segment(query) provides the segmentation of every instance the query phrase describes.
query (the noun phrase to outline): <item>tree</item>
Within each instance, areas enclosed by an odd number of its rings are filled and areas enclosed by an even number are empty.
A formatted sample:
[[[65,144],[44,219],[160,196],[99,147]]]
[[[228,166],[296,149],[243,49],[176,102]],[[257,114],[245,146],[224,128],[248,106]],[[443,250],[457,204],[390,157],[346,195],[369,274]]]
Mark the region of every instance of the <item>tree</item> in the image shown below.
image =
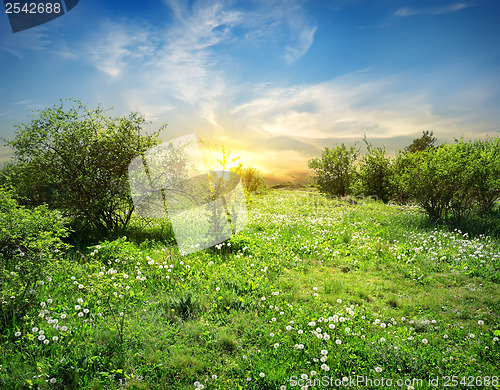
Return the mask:
[[[375,196],[386,204],[393,193],[393,175],[391,161],[389,158],[385,157],[385,149],[378,147],[377,149],[367,141],[365,136],[363,140],[367,147],[367,154],[363,155],[360,166],[359,180],[360,186],[360,191],[366,195],[371,196]]]
[[[108,117],[100,105],[95,109],[91,110],[78,100],[69,100],[71,107],[67,108],[63,99],[58,104],[35,112],[29,123],[16,125],[15,139],[7,142],[14,150],[15,175],[12,179],[18,194],[26,198],[28,203],[32,205],[48,204],[52,208],[58,209],[65,215],[72,218],[73,225],[79,228],[110,229],[125,228],[130,219],[133,209],[127,177],[127,168],[131,160],[157,143],[158,132],[152,135],[140,135],[142,125],[146,122],[143,116],[137,113],[132,113],[127,117]]]
[[[223,172],[225,172],[237,166],[242,165],[241,158],[240,156],[231,156],[232,152],[225,147],[225,145],[220,146],[216,145],[215,146],[215,150],[219,151],[219,149],[221,154],[220,158],[217,158],[217,162],[219,163],[221,167]]]
[[[492,210],[495,204],[500,197],[500,139],[485,141],[464,142],[461,138],[453,144],[443,145],[438,148],[428,148],[418,153],[409,153],[398,157],[400,166],[405,167],[399,173],[403,191],[420,204],[426,211],[431,220],[436,222],[453,218],[457,220],[476,212],[484,213]]]
[[[433,138],[433,132],[425,131],[423,131],[423,134],[420,138],[413,140],[412,144],[405,148],[405,152],[408,153],[414,153],[422,151],[428,148],[434,148],[435,146],[434,145],[437,140],[434,136]]]
[[[0,170],[0,186],[2,186],[11,187],[12,185],[11,180],[12,182],[12,178],[15,174],[16,166],[10,162],[5,162],[1,169]]]
[[[309,168],[313,170],[315,174],[314,179],[320,190],[325,193],[338,196],[345,196],[351,193],[351,186],[357,174],[354,164],[359,153],[355,145],[348,149],[343,143],[331,149],[326,146],[322,153],[322,157],[309,160],[308,164]]]
[[[462,175],[466,174],[467,178],[466,185],[461,188],[458,194],[461,201],[457,203],[463,210],[467,210],[473,207],[479,214],[485,214],[489,212],[494,208],[495,204],[500,198],[500,138],[492,140],[464,142],[462,139],[455,141],[458,158],[465,155],[467,159],[466,167],[462,170]]]
[[[243,187],[246,195],[253,192],[267,188],[260,172],[260,170],[254,167],[245,167],[243,162],[240,156],[232,156],[232,152],[223,145],[221,146],[215,145],[214,148],[216,151],[220,151],[220,157],[217,161],[221,167],[223,172],[228,171],[228,170],[239,175]]]
[[[44,205],[29,209],[19,205],[12,189],[0,186],[0,299],[2,303],[0,307],[0,331],[10,328],[28,312],[36,303],[36,295],[31,293],[30,290],[36,290],[39,286],[38,282],[49,276],[47,272],[50,262],[58,257],[58,253],[70,247],[62,241],[68,236],[69,232],[65,226],[65,221],[57,211],[50,210]]]
[[[392,167],[393,173],[393,191],[392,198],[401,203],[405,203],[411,200],[412,196],[409,191],[411,184],[405,181],[410,180],[409,170],[415,168],[411,166],[413,160],[406,155],[425,151],[426,150],[435,148],[435,142],[438,140],[433,136],[433,132],[423,131],[421,137],[413,140],[412,144],[404,148],[393,161]]]
[[[254,167],[243,167],[243,163],[241,162],[235,167],[230,168],[231,171],[239,175],[244,189],[246,193],[249,193],[261,190],[266,188],[265,181],[260,172],[260,170]]]

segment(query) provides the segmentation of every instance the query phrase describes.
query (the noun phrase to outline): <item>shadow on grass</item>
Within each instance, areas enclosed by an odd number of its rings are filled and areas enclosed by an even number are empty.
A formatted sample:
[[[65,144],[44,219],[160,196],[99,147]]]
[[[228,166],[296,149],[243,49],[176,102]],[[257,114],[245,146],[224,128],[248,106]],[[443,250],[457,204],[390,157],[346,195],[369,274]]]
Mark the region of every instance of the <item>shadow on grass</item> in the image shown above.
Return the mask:
[[[169,245],[175,245],[176,243],[173,230],[170,221],[162,219],[154,220],[147,220],[137,218],[131,222],[129,226],[125,229],[113,230],[104,230],[88,229],[76,230],[68,237],[67,242],[79,250],[83,250],[90,246],[96,245],[106,240],[111,241],[115,240],[121,237],[126,236],[129,241],[139,246],[145,241],[160,242]]]
[[[476,237],[480,235],[485,235],[493,237],[500,237],[500,208],[496,208],[496,209],[487,214],[479,215],[472,215],[468,217],[459,219],[451,219],[444,221],[434,222],[424,213],[417,215],[405,215],[402,219],[400,215],[397,218],[398,222],[408,227],[412,227],[424,230],[432,230],[437,227],[451,231],[457,229],[464,233],[468,233],[469,237]]]
[[[455,221],[451,220],[441,224],[452,230],[454,229],[458,229],[462,231],[462,233],[468,233],[470,237],[478,236],[482,234],[494,237],[500,237],[500,208],[497,209],[487,214],[481,215],[475,215]]]

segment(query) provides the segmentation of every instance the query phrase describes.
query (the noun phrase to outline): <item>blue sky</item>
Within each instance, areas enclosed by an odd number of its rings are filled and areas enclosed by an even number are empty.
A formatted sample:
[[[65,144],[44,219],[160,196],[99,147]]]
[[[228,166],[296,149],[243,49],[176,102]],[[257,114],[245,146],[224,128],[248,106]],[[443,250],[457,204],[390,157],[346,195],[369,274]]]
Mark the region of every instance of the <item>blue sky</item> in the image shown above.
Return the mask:
[[[0,136],[12,139],[15,124],[28,122],[30,110],[50,106],[67,97],[79,98],[91,107],[101,103],[117,116],[138,110],[151,121],[150,129],[157,129],[165,122],[169,125],[162,135],[164,140],[192,133],[212,143],[223,144],[274,181],[299,179],[308,174],[307,161],[318,156],[323,148],[341,142],[351,144],[361,139],[364,132],[373,144],[385,146],[389,154],[394,154],[426,130],[432,130],[440,142],[452,142],[455,136],[470,139],[497,135],[500,130],[500,4],[497,0],[456,1],[352,0],[312,1],[184,1],[178,0],[112,1],[80,0],[79,4],[68,13],[46,24],[13,34],[4,13],[0,21]],[[4,147],[0,152],[1,161],[9,158],[11,151]],[[208,167],[213,164],[213,155],[205,150]]]

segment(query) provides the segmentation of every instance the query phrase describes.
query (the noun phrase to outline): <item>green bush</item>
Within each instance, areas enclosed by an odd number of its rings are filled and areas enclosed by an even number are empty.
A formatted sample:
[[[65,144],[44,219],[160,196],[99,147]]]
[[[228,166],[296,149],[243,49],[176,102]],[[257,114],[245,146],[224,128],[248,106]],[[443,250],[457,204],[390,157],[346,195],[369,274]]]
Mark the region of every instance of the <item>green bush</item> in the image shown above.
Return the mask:
[[[467,145],[471,150],[471,155],[470,162],[474,167],[473,174],[471,178],[471,190],[479,213],[484,214],[491,212],[494,208],[496,203],[500,198],[500,138],[488,141],[476,141]]]
[[[361,161],[357,192],[359,192],[367,196],[374,196],[386,203],[389,201],[393,193],[393,173],[391,160],[385,156],[385,149],[381,148],[375,148],[365,140],[364,140],[367,146],[367,154],[363,155]]]
[[[421,205],[434,222],[452,219],[458,220],[476,213],[487,213],[491,211],[500,197],[500,139],[493,140],[466,142],[458,140],[453,144],[441,146],[437,148],[429,148],[416,153],[399,154],[396,164],[398,175],[399,190],[403,197],[409,197]]]
[[[237,170],[235,168],[234,172],[240,176],[242,183],[244,189],[246,193],[252,193],[252,192],[264,190],[266,187],[263,177],[258,169],[254,167],[247,167]]]
[[[132,113],[127,117],[110,117],[105,115],[105,111],[102,107],[92,110],[77,100],[70,100],[71,107],[65,107],[64,102],[42,110],[32,117],[30,123],[17,125],[15,140],[8,141],[8,145],[14,149],[14,167],[10,180],[18,193],[28,200],[29,205],[40,205],[45,203],[71,217],[74,226],[80,229],[113,230],[119,228],[125,228],[130,220],[133,208],[128,181],[128,166],[131,160],[156,144],[158,134],[148,135],[141,135],[140,131],[145,121],[144,117],[136,113]]]
[[[19,206],[13,196],[13,192],[0,187],[0,324],[0,328],[8,327],[12,322],[24,315],[36,299],[36,290],[45,283],[46,278],[50,277],[46,273],[49,263],[69,246],[61,241],[69,233],[65,225],[65,221],[59,213],[50,210],[45,206],[41,206],[31,209]]]
[[[331,149],[327,147],[322,151],[322,157],[309,160],[308,165],[315,173],[314,180],[320,191],[331,195],[340,196],[346,196],[352,192],[352,185],[356,178],[357,173],[354,164],[359,152],[354,145],[348,149],[343,143]]]
[[[112,241],[105,241],[98,245],[96,245],[88,248],[92,250],[90,253],[91,256],[99,260],[108,267],[116,266],[118,263],[122,262],[126,263],[127,261],[134,262],[135,259],[140,259],[142,254],[141,249],[131,242],[125,237],[122,237]],[[150,242],[146,239],[142,244],[146,247]]]
[[[435,143],[437,140],[433,135],[433,131],[423,131],[423,135],[419,138],[413,140],[412,144],[405,148],[404,151],[406,153],[414,153],[422,151],[429,148],[433,148],[435,147]]]

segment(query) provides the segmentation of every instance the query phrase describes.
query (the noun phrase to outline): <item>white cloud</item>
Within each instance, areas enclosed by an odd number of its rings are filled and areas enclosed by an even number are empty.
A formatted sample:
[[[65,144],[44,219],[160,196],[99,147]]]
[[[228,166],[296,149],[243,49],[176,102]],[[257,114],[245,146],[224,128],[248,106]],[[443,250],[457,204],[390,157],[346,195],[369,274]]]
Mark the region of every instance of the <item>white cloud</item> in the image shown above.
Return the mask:
[[[314,39],[314,35],[316,31],[316,27],[304,26],[298,34],[298,38],[296,44],[287,46],[286,49],[285,60],[290,64],[296,61],[305,54],[306,54],[309,49],[313,43]]]
[[[222,42],[227,42],[232,39],[231,28],[242,21],[239,12],[227,10],[220,4],[201,5],[197,4],[190,10],[186,4],[170,0],[168,4],[174,12],[175,16],[173,23],[163,34],[164,46],[156,52],[146,77],[152,81],[152,87],[156,89],[163,89],[176,98],[192,105],[197,105],[203,102],[206,104],[224,93],[225,83],[222,71],[217,67],[219,59],[213,49]]]
[[[151,37],[147,30],[141,27],[128,23],[127,24],[113,21],[106,21],[102,26],[100,31],[96,32],[94,37],[86,47],[84,57],[94,66],[99,70],[107,74],[113,78],[119,78],[123,73],[128,61],[136,59],[143,59],[152,54],[153,50],[153,46],[150,41]]]
[[[45,49],[52,44],[52,38],[47,27],[41,26],[34,29],[28,29],[14,34],[9,31],[7,32],[2,31],[0,34],[0,50],[3,50],[20,59],[25,59],[25,51],[40,51]]]
[[[438,7],[421,8],[419,9],[406,8],[402,8],[398,9],[395,13],[396,16],[402,16],[400,17],[419,15],[434,15],[454,13],[463,9],[472,6],[464,3],[457,3],[446,6]]]
[[[486,130],[492,132],[495,126],[472,107],[465,108],[468,103],[458,99],[461,110],[450,112],[440,112],[436,101],[428,84],[419,84],[411,74],[402,74],[387,76],[376,75],[371,70],[346,75],[323,83],[278,87],[267,84],[257,86],[254,97],[234,108],[229,114],[236,126],[226,128],[224,134],[231,141],[230,145],[239,153],[247,157],[258,167],[267,168],[266,177],[273,177],[280,181],[289,180],[294,172],[306,172],[307,160],[317,156],[324,147],[337,142],[350,143],[361,140],[364,133],[373,144],[386,146],[389,155],[393,155],[420,135],[423,130],[433,130],[440,142],[452,142],[454,137],[462,135],[472,138],[484,136]],[[446,101],[448,106],[455,97],[440,97]]]
[[[451,134],[459,123],[465,130],[468,126],[465,114],[450,116],[435,114],[428,91],[417,87],[409,87],[402,76],[380,77],[369,80],[367,75],[360,74],[348,75],[322,83],[292,87],[270,88],[266,91],[261,91],[261,96],[235,108],[231,114],[245,124],[254,138],[260,138],[262,143],[271,138],[283,137],[310,144],[319,145],[330,139],[359,139],[365,131],[370,138],[387,139],[391,138],[417,135],[424,129],[434,129]]]
[[[218,2],[196,2],[192,5],[178,0],[165,0],[164,2],[173,12],[172,21],[161,34],[160,41],[164,42],[163,46],[156,51],[145,69],[144,79],[155,92],[162,91],[198,110],[198,115],[216,127],[221,127],[216,118],[215,113],[221,102],[231,100],[235,92],[235,88],[227,88],[227,70],[231,71],[232,64],[239,60],[224,50],[226,46],[236,47],[269,44],[269,40],[279,42],[286,52],[285,58],[288,63],[292,63],[305,54],[312,45],[316,28],[306,22],[300,6],[296,4],[290,5],[286,2],[265,3],[243,8],[224,1]],[[284,34],[284,30],[288,31],[288,35]]]
[[[301,4],[284,0],[273,1],[233,2],[229,0],[212,1],[198,0],[191,2],[180,0],[163,0],[163,4],[171,11],[171,18],[162,25],[153,26],[130,19],[95,21],[92,33],[81,38],[79,48],[74,43],[69,47],[62,34],[57,35],[57,45],[49,39],[43,28],[32,30],[27,34],[15,34],[17,38],[25,36],[23,44],[3,46],[0,40],[0,48],[22,59],[24,51],[19,49],[45,49],[65,60],[87,63],[107,76],[116,88],[115,94],[121,95],[129,107],[147,112],[150,118],[158,118],[165,110],[163,102],[167,102],[168,109],[177,104],[181,109],[189,107],[192,116],[196,116],[219,128],[215,113],[222,103],[229,104],[240,93],[246,81],[228,79],[238,65],[239,58],[234,56],[232,49],[262,52],[273,47],[277,59],[283,58],[290,65],[306,54],[313,43],[316,28],[308,19]],[[158,97],[160,102],[151,99],[148,95]],[[135,95],[126,96],[129,91]],[[141,89],[147,93],[137,93]]]
[[[174,107],[163,100],[156,96],[152,96],[146,91],[142,89],[127,89],[122,95],[123,98],[129,110],[143,114],[147,121],[155,122],[159,122],[161,117],[163,117],[168,113],[174,110]]]

